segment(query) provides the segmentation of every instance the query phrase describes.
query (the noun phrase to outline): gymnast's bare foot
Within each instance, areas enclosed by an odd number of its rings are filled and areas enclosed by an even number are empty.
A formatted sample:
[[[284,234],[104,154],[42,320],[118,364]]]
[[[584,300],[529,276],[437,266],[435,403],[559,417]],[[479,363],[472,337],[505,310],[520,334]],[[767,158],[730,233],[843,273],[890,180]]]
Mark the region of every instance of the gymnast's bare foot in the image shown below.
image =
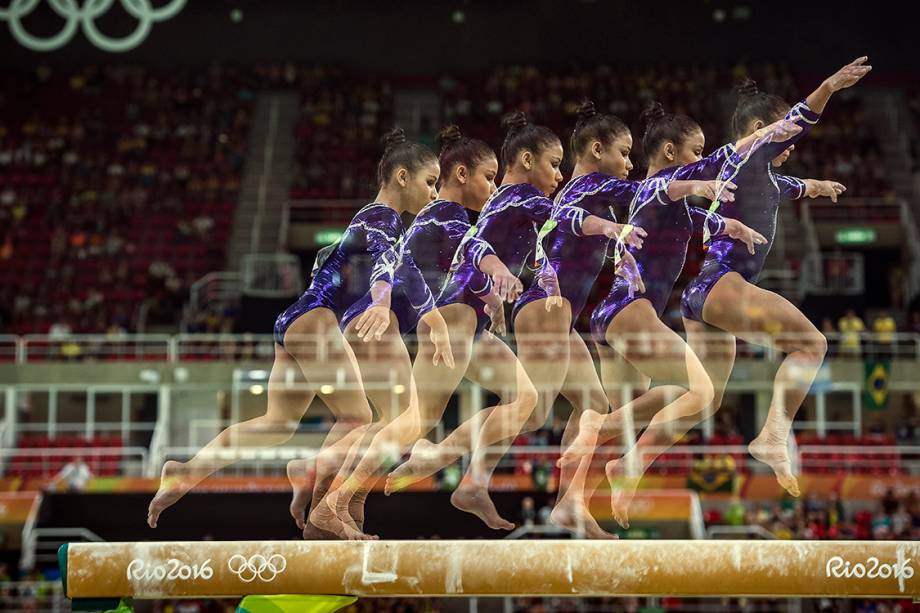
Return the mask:
[[[568,465],[577,466],[584,457],[593,454],[597,445],[598,435],[603,424],[606,416],[593,410],[585,410],[579,420],[579,433],[557,461],[557,466],[562,468]]]
[[[590,539],[599,539],[614,540],[620,537],[602,529],[590,512],[584,500],[578,499],[573,495],[566,495],[556,504],[550,515],[550,520],[554,525],[579,535],[583,535]]]
[[[156,528],[158,519],[162,512],[180,500],[197,482],[191,475],[185,464],[176,461],[168,460],[163,466],[159,488],[148,508],[147,524],[152,528]]]
[[[299,529],[305,530],[305,518],[307,507],[311,499],[316,476],[315,472],[310,470],[310,463],[307,459],[291,460],[287,465],[286,471],[293,490],[293,497],[289,509]]]
[[[640,481],[639,477],[623,476],[621,467],[625,465],[626,457],[609,462],[604,469],[611,488],[611,509],[613,517],[622,528],[629,529],[628,511]]]
[[[778,482],[791,496],[800,497],[800,489],[796,478],[792,473],[786,442],[772,441],[762,433],[748,445],[748,451],[755,459],[768,465],[774,472]]]
[[[474,514],[482,520],[488,527],[498,530],[512,530],[516,525],[502,518],[498,513],[489,495],[486,487],[480,485],[462,483],[451,495],[451,504],[460,510]]]
[[[336,534],[340,538],[348,540],[377,540],[377,536],[367,534],[359,529],[347,512],[347,502],[340,503],[340,491],[334,491],[327,494],[310,513],[309,521],[319,529]]]
[[[420,439],[414,444],[409,458],[406,462],[399,466],[388,475],[384,490],[386,495],[405,488],[419,481],[436,473],[445,466],[439,446],[425,439]]]

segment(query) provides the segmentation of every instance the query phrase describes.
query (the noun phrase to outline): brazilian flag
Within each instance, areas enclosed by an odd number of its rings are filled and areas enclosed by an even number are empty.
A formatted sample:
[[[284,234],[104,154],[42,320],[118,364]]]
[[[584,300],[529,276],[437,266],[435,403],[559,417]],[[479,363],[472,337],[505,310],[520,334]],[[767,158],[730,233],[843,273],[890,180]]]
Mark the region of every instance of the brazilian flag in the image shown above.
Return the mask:
[[[867,409],[874,410],[881,410],[887,407],[889,392],[890,368],[890,363],[886,361],[877,361],[867,360],[864,365],[865,369],[865,382],[864,403]]]
[[[723,492],[730,493],[734,491],[736,475],[737,475],[735,462],[731,455],[723,455],[715,457],[695,460],[692,468],[687,477],[687,488],[695,491],[708,493]]]

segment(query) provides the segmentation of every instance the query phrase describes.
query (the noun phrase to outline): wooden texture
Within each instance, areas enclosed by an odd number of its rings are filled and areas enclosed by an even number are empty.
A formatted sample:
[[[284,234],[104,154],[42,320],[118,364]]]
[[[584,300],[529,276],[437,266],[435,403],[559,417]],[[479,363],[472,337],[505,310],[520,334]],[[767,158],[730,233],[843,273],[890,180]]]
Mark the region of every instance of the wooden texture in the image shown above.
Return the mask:
[[[913,597],[920,593],[920,578],[916,574],[920,543],[881,541],[580,541],[576,540],[454,541],[310,542],[165,542],[72,544],[67,551],[67,594],[73,598],[132,596],[142,598],[269,594],[348,594],[360,596],[588,595],[732,595]]]

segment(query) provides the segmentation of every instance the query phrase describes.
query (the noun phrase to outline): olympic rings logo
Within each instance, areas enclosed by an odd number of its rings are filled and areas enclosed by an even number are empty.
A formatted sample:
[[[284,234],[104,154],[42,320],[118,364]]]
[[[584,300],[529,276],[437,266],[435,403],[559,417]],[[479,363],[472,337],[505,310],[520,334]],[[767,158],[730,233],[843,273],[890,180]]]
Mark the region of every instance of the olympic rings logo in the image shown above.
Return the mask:
[[[236,554],[228,560],[228,569],[238,576],[241,581],[249,583],[258,578],[265,582],[269,582],[286,569],[286,560],[281,554],[275,554],[267,558],[261,554],[256,554],[247,559],[244,555]]]
[[[135,30],[123,38],[117,39],[104,35],[97,27],[95,21],[110,9],[116,0],[85,0],[82,8],[78,5],[77,0],[49,0],[51,7],[65,22],[61,30],[56,34],[47,38],[37,37],[26,30],[21,21],[36,9],[41,0],[13,0],[7,8],[0,8],[0,21],[7,21],[12,35],[20,44],[34,51],[44,52],[57,50],[70,42],[81,25],[88,40],[102,50],[114,53],[124,52],[133,49],[146,39],[154,23],[170,19],[179,13],[185,5],[187,0],[173,0],[167,5],[157,8],[152,7],[149,0],[119,0],[125,11],[138,20]]]

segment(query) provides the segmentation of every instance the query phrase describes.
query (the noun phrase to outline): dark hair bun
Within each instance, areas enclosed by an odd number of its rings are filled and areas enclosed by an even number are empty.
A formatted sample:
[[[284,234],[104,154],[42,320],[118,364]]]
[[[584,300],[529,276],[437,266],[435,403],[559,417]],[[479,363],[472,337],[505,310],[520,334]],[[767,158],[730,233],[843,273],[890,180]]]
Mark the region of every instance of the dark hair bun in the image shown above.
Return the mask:
[[[509,135],[525,127],[529,123],[524,112],[518,110],[508,113],[502,118],[501,125],[505,132]]]
[[[741,96],[752,96],[758,94],[759,92],[756,82],[749,77],[747,77],[736,86],[736,92]]]
[[[463,138],[460,128],[454,123],[443,128],[438,134],[437,141],[438,151],[442,153],[451,147],[459,143]]]
[[[658,101],[650,101],[640,115],[640,120],[646,127],[655,122],[665,117],[666,113],[663,106]]]
[[[399,127],[394,127],[391,131],[385,134],[380,140],[385,152],[393,149],[408,142],[408,139],[403,129]]]
[[[598,114],[594,102],[585,98],[579,105],[576,110],[576,114],[577,118],[576,123],[576,128],[584,124],[585,122]]]

